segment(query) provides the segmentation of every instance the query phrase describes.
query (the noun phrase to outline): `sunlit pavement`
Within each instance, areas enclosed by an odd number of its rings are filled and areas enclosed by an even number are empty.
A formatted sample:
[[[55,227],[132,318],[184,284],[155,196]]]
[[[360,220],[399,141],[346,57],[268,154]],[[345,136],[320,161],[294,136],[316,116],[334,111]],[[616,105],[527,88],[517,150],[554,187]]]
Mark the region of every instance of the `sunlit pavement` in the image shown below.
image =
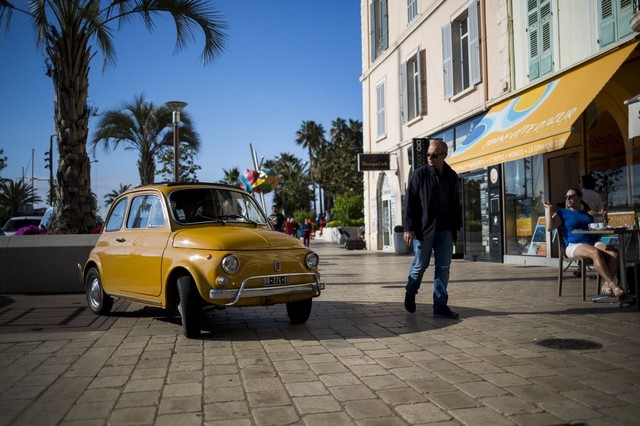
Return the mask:
[[[350,251],[330,243],[312,240],[311,246],[321,255],[321,270],[328,289],[314,301],[311,319],[304,325],[289,325],[284,306],[234,309],[209,313],[201,340],[183,339],[179,320],[162,311],[127,302],[117,302],[112,317],[95,317],[86,307],[83,295],[0,295],[0,425],[121,425],[132,424],[281,425],[285,424],[340,425],[467,424],[471,425],[638,424],[640,413],[640,314],[635,307],[620,308],[616,303],[581,302],[579,278],[566,279],[566,294],[558,299],[556,269],[453,261],[450,288],[450,307],[461,314],[460,320],[434,319],[431,310],[431,285],[423,285],[415,315],[404,311],[403,286],[411,257],[365,251]],[[551,339],[575,339],[567,350],[540,346],[540,340]],[[595,294],[595,280],[588,280],[588,297]],[[579,349],[582,342],[596,348]]]

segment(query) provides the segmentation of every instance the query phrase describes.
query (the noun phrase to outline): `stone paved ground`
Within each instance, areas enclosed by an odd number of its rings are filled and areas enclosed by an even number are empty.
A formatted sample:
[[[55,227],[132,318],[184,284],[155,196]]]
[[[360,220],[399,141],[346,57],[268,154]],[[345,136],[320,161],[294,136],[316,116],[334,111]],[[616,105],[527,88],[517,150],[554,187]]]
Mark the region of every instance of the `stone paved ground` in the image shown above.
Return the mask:
[[[454,261],[450,286],[450,306],[462,314],[459,321],[432,318],[429,285],[418,295],[418,312],[409,315],[403,309],[403,283],[411,257],[363,251],[348,251],[333,244],[313,241],[312,246],[322,255],[321,270],[328,289],[314,302],[312,316],[306,325],[289,325],[284,307],[230,309],[207,315],[207,330],[199,340],[183,339],[178,318],[167,318],[161,310],[121,301],[112,317],[94,317],[87,309],[82,295],[0,296],[0,425],[127,425],[140,424],[177,425],[376,425],[459,424],[470,425],[637,424],[640,417],[640,313],[634,308],[620,308],[614,303],[581,302],[578,279],[567,279],[566,296],[556,298],[556,269]],[[600,349],[562,350],[543,347],[536,342],[547,338],[584,339],[602,345]],[[593,296],[595,281],[591,280],[588,290]]]

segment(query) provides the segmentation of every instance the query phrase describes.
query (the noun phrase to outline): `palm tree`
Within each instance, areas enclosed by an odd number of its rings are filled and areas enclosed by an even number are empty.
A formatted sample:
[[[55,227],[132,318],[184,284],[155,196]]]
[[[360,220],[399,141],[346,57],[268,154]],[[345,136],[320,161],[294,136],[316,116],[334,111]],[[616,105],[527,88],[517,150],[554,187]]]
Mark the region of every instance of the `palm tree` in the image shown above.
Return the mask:
[[[292,154],[288,153],[282,153],[273,160],[267,160],[263,166],[274,171],[278,176],[278,184],[273,193],[274,204],[280,206],[284,211],[286,215],[291,215],[296,211],[301,210],[308,211],[313,194],[309,188],[310,182],[309,170],[305,168],[306,164]]]
[[[308,150],[309,156],[309,168],[311,172],[311,179],[314,190],[313,202],[314,204],[314,209],[317,214],[315,191],[315,184],[316,168],[313,159],[315,152],[321,148],[325,143],[324,135],[325,131],[322,125],[318,124],[313,121],[303,121],[300,128],[296,133],[296,144],[300,145]]]
[[[95,55],[93,48],[101,52],[104,59],[103,68],[115,64],[116,54],[113,44],[113,32],[139,16],[150,32],[155,28],[153,18],[162,13],[169,15],[174,20],[176,31],[176,49],[180,50],[196,37],[196,32],[200,30],[204,33],[203,62],[210,63],[223,51],[226,25],[210,0],[69,0],[41,1],[29,0],[23,8],[24,1],[17,7],[8,0],[0,0],[0,26],[8,29],[14,12],[27,16],[36,33],[37,47],[44,47],[47,75],[52,78],[55,95],[54,102],[54,119],[59,156],[57,175],[56,214],[56,225],[62,232],[80,229],[89,232],[96,222],[96,207],[91,201],[90,160],[87,154],[88,126],[90,108],[87,102],[88,95],[90,62]]]
[[[117,189],[112,190],[111,192],[105,195],[104,194],[105,204],[104,202],[105,207],[109,207],[118,196],[131,188],[131,184],[124,185],[120,182],[120,187]]]
[[[23,210],[26,205],[38,203],[42,201],[40,197],[35,192],[31,184],[27,183],[24,178],[16,181],[9,179],[0,180],[0,209],[2,210],[0,216],[13,215]]]
[[[221,181],[222,183],[226,183],[230,185],[232,185],[239,186],[240,184],[240,171],[238,167],[235,167],[228,170],[223,168],[224,176]]]
[[[139,157],[137,162],[141,185],[145,185],[155,182],[156,164],[155,159],[161,157],[165,151],[173,148],[172,111],[164,105],[158,106],[149,101],[145,101],[143,94],[135,97],[133,103],[126,103],[115,109],[104,112],[97,125],[97,129],[91,142],[92,149],[95,150],[97,146],[102,144],[107,153],[111,148],[116,149],[121,143],[125,145],[124,149],[138,151]],[[181,143],[185,143],[195,152],[199,151],[200,141],[199,135],[194,131],[189,114],[182,111],[181,118],[183,125],[179,133]]]

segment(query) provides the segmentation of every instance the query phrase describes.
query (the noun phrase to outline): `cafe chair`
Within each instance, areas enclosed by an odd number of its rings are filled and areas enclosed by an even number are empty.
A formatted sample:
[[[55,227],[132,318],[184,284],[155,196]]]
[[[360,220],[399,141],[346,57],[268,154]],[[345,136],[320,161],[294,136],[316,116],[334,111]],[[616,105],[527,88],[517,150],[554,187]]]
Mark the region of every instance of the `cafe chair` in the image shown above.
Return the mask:
[[[582,301],[586,301],[586,283],[588,266],[592,266],[593,264],[591,259],[580,256],[570,257],[566,255],[564,240],[558,231],[554,231],[553,238],[557,239],[559,264],[558,273],[558,297],[562,297],[563,276],[572,265],[574,262],[578,264],[581,271],[582,297]],[[598,294],[600,290],[601,282],[601,278],[597,273],[596,292]]]
[[[640,264],[640,234],[636,233],[625,239],[625,264],[628,272],[630,267],[633,272],[634,295],[637,301],[638,291],[638,268]],[[635,211],[621,211],[617,212],[608,212],[608,225],[612,227],[621,227],[638,229],[638,220]],[[617,239],[613,241],[603,241],[617,246]],[[631,291],[630,286],[625,285],[625,291]],[[627,274],[627,280],[629,283],[629,274]]]

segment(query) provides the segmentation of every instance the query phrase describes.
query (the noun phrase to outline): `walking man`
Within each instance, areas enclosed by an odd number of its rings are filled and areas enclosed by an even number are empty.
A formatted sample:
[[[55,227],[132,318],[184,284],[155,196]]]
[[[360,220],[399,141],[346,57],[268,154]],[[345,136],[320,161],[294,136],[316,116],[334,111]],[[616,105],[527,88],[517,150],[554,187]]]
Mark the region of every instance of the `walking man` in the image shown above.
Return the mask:
[[[427,153],[427,165],[419,168],[412,173],[405,198],[403,217],[405,232],[403,236],[405,242],[413,249],[414,259],[409,271],[404,304],[407,311],[413,314],[416,310],[415,299],[425,271],[429,265],[433,251],[435,267],[434,271],[433,316],[454,319],[460,317],[448,307],[448,296],[447,289],[453,248],[461,222],[461,206],[459,198],[458,176],[445,161],[449,148],[443,140],[435,139],[430,141]]]

